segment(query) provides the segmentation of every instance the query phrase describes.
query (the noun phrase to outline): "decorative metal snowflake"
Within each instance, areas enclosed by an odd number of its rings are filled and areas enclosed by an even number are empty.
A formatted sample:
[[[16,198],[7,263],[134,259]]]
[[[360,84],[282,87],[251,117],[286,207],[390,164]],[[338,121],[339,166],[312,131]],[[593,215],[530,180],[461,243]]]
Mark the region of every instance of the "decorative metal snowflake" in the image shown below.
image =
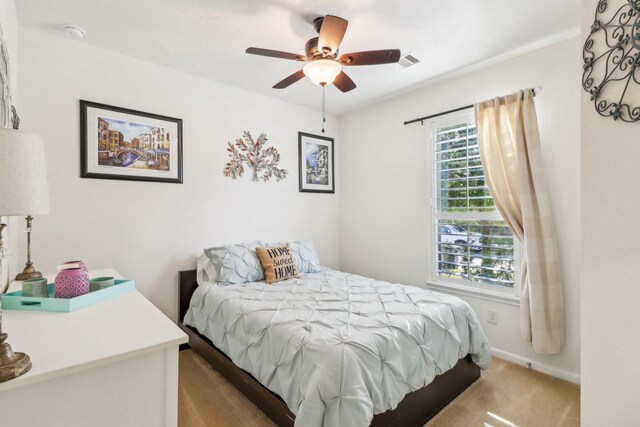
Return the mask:
[[[600,0],[596,8],[594,23],[583,49],[584,72],[582,82],[584,90],[591,94],[596,110],[600,115],[627,122],[634,122],[640,120],[640,0]],[[618,4],[622,5],[616,10]]]
[[[269,181],[272,176],[275,177],[278,182],[282,179],[286,178],[287,170],[278,168],[278,164],[280,160],[280,155],[275,147],[271,147],[265,148],[267,138],[266,134],[262,134],[254,141],[249,131],[245,131],[242,138],[237,139],[234,145],[229,142],[227,150],[231,158],[227,163],[223,174],[234,179],[243,175],[246,167],[253,169],[253,181]]]

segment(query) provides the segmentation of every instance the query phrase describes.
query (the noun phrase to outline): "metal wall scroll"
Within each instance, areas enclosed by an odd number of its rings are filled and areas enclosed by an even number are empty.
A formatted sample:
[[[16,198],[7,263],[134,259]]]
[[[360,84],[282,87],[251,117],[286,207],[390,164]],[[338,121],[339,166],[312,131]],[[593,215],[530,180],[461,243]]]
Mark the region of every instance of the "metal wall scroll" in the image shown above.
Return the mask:
[[[599,0],[596,8],[594,23],[592,24],[590,33],[585,42],[583,50],[584,70],[582,82],[584,90],[590,93],[597,112],[603,116],[627,122],[635,122],[640,120],[640,0]]]

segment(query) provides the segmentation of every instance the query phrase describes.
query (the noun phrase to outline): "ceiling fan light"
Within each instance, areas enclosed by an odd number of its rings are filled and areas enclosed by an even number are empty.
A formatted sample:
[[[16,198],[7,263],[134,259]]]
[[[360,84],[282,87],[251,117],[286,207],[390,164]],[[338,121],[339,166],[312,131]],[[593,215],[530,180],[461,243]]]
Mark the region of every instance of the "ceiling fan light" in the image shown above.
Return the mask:
[[[340,73],[342,68],[340,64],[336,61],[325,59],[320,59],[309,63],[303,69],[304,74],[315,84],[321,86],[331,84]]]

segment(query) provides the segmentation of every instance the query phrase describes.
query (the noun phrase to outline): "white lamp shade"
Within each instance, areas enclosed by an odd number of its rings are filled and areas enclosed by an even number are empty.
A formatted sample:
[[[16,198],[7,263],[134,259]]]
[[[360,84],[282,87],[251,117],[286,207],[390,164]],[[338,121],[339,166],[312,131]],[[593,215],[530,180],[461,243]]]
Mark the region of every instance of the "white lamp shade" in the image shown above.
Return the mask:
[[[325,59],[320,59],[309,63],[302,69],[304,73],[311,81],[317,85],[330,85],[341,71],[341,65],[336,61]]]
[[[38,135],[15,130],[1,128],[0,133],[0,216],[21,216],[45,214],[49,213],[49,197],[46,170],[44,146],[42,138]]]

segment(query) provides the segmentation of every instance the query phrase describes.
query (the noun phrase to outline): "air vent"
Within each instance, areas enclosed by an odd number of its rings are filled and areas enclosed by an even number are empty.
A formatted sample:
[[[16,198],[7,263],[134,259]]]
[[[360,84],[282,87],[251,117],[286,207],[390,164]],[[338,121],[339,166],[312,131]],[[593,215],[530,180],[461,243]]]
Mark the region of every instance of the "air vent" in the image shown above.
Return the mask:
[[[399,64],[404,68],[406,68],[416,64],[420,62],[418,59],[410,54],[408,54],[400,58]]]
[[[397,64],[395,64],[394,69],[396,71],[400,71],[410,67],[419,63],[421,61],[411,54],[405,54],[405,55],[401,57]]]

